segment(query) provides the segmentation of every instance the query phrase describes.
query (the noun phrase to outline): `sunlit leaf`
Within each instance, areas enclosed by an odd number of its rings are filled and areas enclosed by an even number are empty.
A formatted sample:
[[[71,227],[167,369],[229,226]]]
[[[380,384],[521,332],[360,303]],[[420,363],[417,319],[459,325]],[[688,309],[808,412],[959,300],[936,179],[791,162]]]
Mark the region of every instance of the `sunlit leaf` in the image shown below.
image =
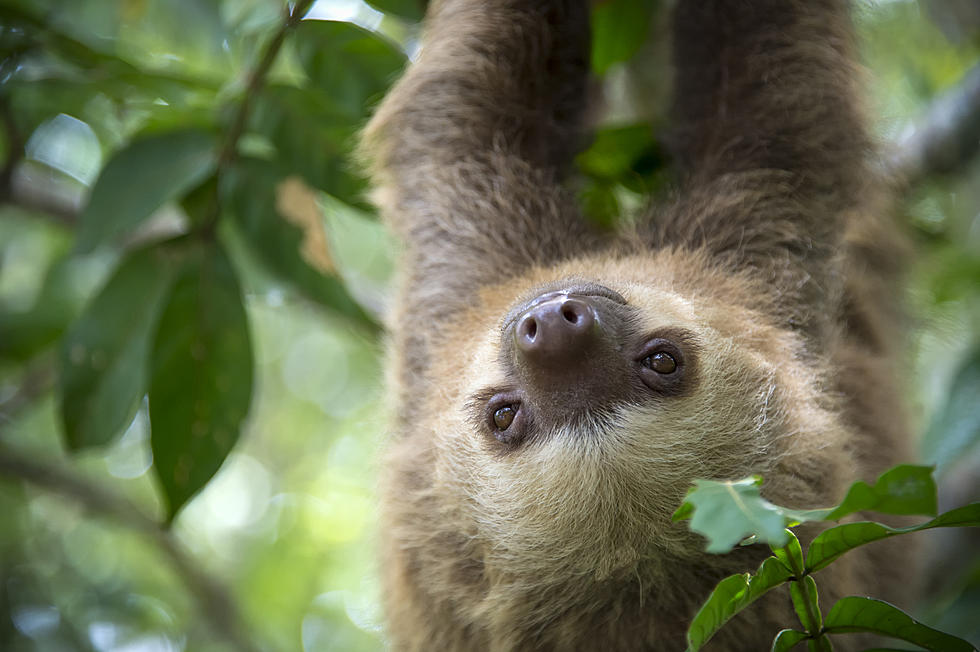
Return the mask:
[[[188,261],[180,271],[161,316],[152,349],[152,369],[149,390],[149,408],[154,469],[164,491],[169,519],[211,479],[238,440],[251,401],[253,365],[249,328],[236,275],[222,249],[213,244]]]
[[[807,632],[789,629],[784,629],[777,634],[773,641],[771,652],[786,652],[791,649],[804,640],[808,638]]]
[[[793,574],[778,559],[771,557],[765,560],[754,574],[745,573],[727,577],[718,584],[694,618],[689,626],[687,634],[688,652],[696,652],[731,618],[770,590],[788,580]]]
[[[738,481],[724,481],[696,480],[694,488],[688,492],[683,503],[692,505],[694,509],[689,528],[705,536],[708,540],[706,550],[712,553],[726,553],[742,540],[751,535],[757,535],[760,542],[766,542],[775,547],[783,547],[787,541],[786,524],[787,518],[779,508],[760,496],[761,477],[756,476]],[[683,506],[674,514],[674,519],[686,518],[691,512]]]
[[[920,525],[903,528],[892,528],[879,523],[869,522],[848,523],[831,528],[818,535],[809,546],[806,563],[806,567],[809,572],[815,572],[825,567],[842,555],[851,550],[862,545],[894,536],[939,527],[973,527],[980,526],[980,503],[973,503],[945,513],[934,519]]]
[[[172,247],[154,246],[134,252],[122,262],[99,294],[94,298],[63,339],[59,354],[60,374],[61,416],[67,446],[74,450],[106,443],[118,435],[131,420],[146,390],[149,349],[163,300],[172,280],[172,271],[180,254]]]
[[[658,3],[654,0],[609,0],[598,4],[593,8],[592,21],[592,31],[593,37],[591,61],[593,70],[602,76],[613,64],[627,60],[638,50],[645,40],[651,25],[653,13]]]
[[[800,544],[795,534],[791,531],[787,529],[786,533],[788,540],[786,545],[780,548],[778,547],[773,549],[773,554],[785,565],[797,573],[802,573],[804,568],[803,552]]]
[[[832,607],[824,623],[826,632],[833,634],[865,632],[874,633],[895,638],[915,644],[934,652],[972,652],[976,649],[969,643],[956,637],[931,628],[916,621],[899,609],[885,602],[870,598],[852,596],[843,598]]]
[[[91,250],[139,224],[165,203],[176,198],[199,183],[213,171],[216,163],[216,146],[214,136],[197,128],[139,137],[114,156],[104,167],[93,188],[87,204],[80,218],[77,246],[82,251]]]

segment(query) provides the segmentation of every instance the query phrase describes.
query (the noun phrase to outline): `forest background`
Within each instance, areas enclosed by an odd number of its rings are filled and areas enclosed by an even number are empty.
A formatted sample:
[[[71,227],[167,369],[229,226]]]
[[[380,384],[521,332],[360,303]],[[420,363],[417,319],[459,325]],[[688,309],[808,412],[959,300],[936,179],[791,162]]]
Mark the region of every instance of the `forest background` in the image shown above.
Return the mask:
[[[396,247],[367,203],[365,181],[350,157],[358,130],[417,47],[423,4],[414,0],[302,0],[288,7],[275,0],[0,0],[0,650],[168,652],[178,650],[376,650],[384,648],[373,543],[376,539],[375,466],[386,414],[381,321]],[[900,181],[899,221],[914,244],[907,292],[911,329],[903,370],[922,462],[936,464],[942,509],[980,498],[980,145],[980,5],[972,0],[862,1],[855,5],[874,131],[882,144],[882,165]],[[576,188],[592,220],[609,229],[642,208],[644,195],[668,187],[671,164],[661,144],[669,95],[664,0],[610,0],[593,4],[593,67],[604,93],[595,141],[578,159]],[[980,643],[980,546],[975,530],[922,534],[931,580],[917,615],[925,622]]]

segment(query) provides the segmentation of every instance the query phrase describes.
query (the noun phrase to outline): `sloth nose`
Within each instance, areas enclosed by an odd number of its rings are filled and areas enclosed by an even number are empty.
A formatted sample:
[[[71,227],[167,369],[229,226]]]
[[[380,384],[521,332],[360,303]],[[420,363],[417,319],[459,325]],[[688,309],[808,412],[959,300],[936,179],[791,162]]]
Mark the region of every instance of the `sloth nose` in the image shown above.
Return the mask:
[[[532,307],[519,318],[514,333],[517,348],[520,354],[531,363],[547,367],[563,365],[582,357],[591,342],[595,339],[598,328],[595,308],[587,298],[570,297],[566,295],[547,300]]]

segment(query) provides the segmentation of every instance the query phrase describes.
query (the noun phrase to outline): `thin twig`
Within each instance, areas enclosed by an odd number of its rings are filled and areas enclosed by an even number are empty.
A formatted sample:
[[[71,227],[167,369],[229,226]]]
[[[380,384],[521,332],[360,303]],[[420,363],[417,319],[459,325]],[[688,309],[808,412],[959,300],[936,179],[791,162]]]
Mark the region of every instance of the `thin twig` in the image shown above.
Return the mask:
[[[924,117],[907,129],[905,135],[895,143],[894,152],[886,164],[888,174],[901,186],[907,189],[913,187],[930,176],[955,172],[964,168],[980,151],[980,64],[967,73],[957,85],[932,103]]]
[[[258,652],[260,648],[252,641],[229,591],[216,579],[208,573],[160,523],[146,515],[126,499],[52,462],[41,462],[36,455],[28,455],[0,442],[0,475],[19,479],[79,504],[92,513],[112,519],[145,536],[169,559],[174,570],[188,588],[213,632],[226,641],[235,649],[247,652]]]

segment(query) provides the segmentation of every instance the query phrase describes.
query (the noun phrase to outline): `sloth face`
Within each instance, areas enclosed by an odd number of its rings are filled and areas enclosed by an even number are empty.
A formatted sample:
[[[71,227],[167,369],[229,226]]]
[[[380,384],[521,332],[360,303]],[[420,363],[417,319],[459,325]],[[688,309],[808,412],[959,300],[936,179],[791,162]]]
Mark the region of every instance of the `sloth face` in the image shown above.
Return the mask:
[[[668,399],[694,390],[699,345],[694,331],[679,324],[646,325],[641,309],[615,290],[597,283],[563,281],[554,283],[532,299],[517,303],[504,318],[500,334],[498,363],[509,381],[504,388],[488,388],[470,401],[478,411],[482,403],[485,424],[498,442],[515,449],[537,436],[544,436],[620,405],[639,405],[648,400]]]
[[[488,557],[521,558],[522,567],[540,554],[542,567],[553,567],[557,550],[582,571],[603,576],[652,556],[652,548],[670,548],[682,556],[698,549],[687,530],[669,519],[694,478],[734,479],[761,472],[775,482],[796,482],[812,487],[827,484],[808,476],[820,473],[820,448],[839,446],[842,434],[833,410],[815,403],[820,371],[799,361],[797,336],[771,325],[738,299],[747,290],[731,278],[684,278],[683,266],[670,259],[639,259],[593,268],[581,262],[528,277],[522,287],[502,286],[482,295],[473,310],[448,331],[437,356],[436,376],[448,380],[426,411],[433,419],[426,426],[436,458],[436,476],[458,499],[458,509],[470,520],[474,538],[488,542]],[[813,461],[813,469],[775,470],[799,454]],[[472,324],[488,324],[483,333],[474,336]],[[583,281],[582,269],[594,273]]]

